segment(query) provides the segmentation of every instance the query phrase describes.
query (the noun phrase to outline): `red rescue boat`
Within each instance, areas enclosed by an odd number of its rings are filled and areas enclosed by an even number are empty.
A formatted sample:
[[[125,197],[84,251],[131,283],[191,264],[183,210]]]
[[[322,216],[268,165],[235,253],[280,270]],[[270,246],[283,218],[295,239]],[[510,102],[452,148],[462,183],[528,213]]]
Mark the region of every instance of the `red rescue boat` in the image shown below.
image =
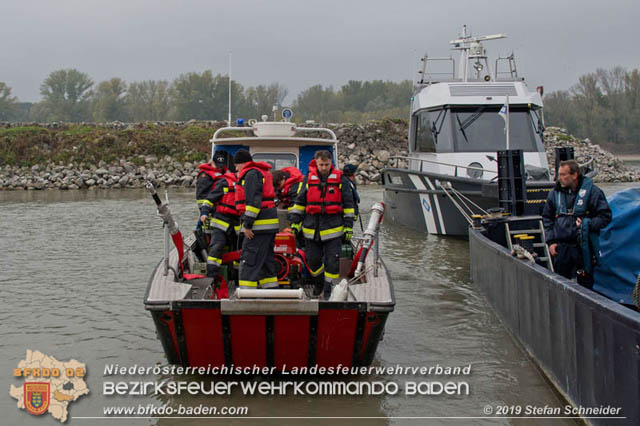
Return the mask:
[[[304,257],[304,251],[296,247],[295,237],[287,232],[280,232],[276,238],[276,257],[281,267],[278,289],[245,290],[236,288],[237,273],[232,265],[238,254],[230,253],[223,258],[223,278],[220,285],[214,287],[213,280],[202,275],[202,265],[198,260],[199,245],[194,237],[181,238],[167,206],[155,197],[159,212],[165,223],[165,255],[152,274],[144,299],[145,308],[150,311],[169,363],[190,366],[268,367],[279,371],[297,367],[350,367],[370,365],[383,334],[388,314],[394,310],[395,302],[393,287],[388,272],[377,251],[380,222],[384,213],[384,204],[374,204],[367,229],[362,237],[356,237],[347,245],[343,246],[340,275],[343,280],[334,289],[331,299],[326,301],[314,296]],[[330,138],[313,138],[296,136],[301,130],[292,123],[274,122],[254,123],[251,128],[231,127],[218,130],[212,139],[213,150],[224,149],[231,154],[236,146],[249,147],[256,161],[273,161],[278,168],[284,167],[283,159],[293,153],[294,167],[304,166],[304,155],[313,155],[314,149],[330,149],[336,160],[337,140],[331,130],[314,128],[315,132],[330,134]],[[256,136],[223,138],[216,137],[226,129],[235,133],[249,129]],[[169,251],[169,234],[173,240],[180,239],[184,247],[182,255],[176,247]],[[267,153],[260,159],[260,152]]]

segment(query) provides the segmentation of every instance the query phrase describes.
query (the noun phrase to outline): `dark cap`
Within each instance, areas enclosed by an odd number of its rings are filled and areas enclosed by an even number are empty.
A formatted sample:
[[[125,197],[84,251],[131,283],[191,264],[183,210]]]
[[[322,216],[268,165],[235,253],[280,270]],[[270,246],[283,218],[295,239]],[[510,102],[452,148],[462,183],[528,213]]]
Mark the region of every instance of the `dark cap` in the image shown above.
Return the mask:
[[[355,165],[351,164],[348,164],[343,167],[343,173],[347,176],[353,176],[357,170],[357,168]]]
[[[236,164],[250,162],[252,161],[252,157],[250,153],[246,150],[242,149],[239,149],[234,156],[234,163]]]
[[[216,151],[212,159],[215,164],[220,165],[226,165],[227,161],[227,157],[228,155],[226,151],[218,150],[220,151]]]

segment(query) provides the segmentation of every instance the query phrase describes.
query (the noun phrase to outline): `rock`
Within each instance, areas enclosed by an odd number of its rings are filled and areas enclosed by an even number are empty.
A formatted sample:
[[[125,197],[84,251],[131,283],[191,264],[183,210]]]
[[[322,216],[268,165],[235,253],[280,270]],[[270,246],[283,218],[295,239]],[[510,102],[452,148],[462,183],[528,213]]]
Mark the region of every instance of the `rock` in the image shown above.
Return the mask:
[[[107,174],[108,172],[109,171],[102,167],[95,170],[95,174],[99,176],[102,176]]]
[[[383,164],[387,162],[391,156],[391,154],[386,150],[381,150],[376,153],[376,158]]]

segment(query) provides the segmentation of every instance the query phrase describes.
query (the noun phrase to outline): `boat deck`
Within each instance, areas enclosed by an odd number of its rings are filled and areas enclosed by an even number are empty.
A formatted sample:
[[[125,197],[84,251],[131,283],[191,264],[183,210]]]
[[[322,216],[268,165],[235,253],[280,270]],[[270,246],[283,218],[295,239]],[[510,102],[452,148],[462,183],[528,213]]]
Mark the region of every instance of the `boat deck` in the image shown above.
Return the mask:
[[[146,305],[163,305],[175,301],[194,300],[203,301],[210,300],[209,278],[198,279],[187,282],[176,281],[172,269],[165,275],[163,262],[160,262],[154,271],[150,281],[145,301]],[[375,272],[375,257],[372,252],[366,259],[365,264],[366,283],[354,283],[349,286],[349,294],[347,302],[360,302],[386,305],[395,303],[392,293],[392,285],[385,265],[378,259],[377,275]],[[170,251],[169,260],[169,266],[175,270],[179,270],[177,250]],[[305,295],[303,300],[324,303],[311,296],[311,288],[305,285]],[[185,247],[190,247],[193,241],[193,237],[185,237]],[[185,254],[188,259],[194,256],[188,249]],[[230,300],[234,300],[233,294]]]

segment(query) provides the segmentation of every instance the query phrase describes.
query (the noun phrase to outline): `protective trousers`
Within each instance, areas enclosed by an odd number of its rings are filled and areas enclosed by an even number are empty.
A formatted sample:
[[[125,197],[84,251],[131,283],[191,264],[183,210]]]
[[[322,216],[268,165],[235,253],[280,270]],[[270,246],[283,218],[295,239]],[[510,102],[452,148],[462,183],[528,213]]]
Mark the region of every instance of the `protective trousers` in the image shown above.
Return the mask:
[[[330,296],[332,287],[333,280],[339,279],[339,260],[342,243],[342,237],[338,237],[329,240],[321,241],[314,239],[305,239],[306,249],[306,259],[312,276],[318,277],[324,272],[324,285],[323,292],[326,299]]]
[[[255,233],[253,239],[244,238],[242,245],[242,251],[239,274],[239,286],[242,288],[254,289],[259,288],[277,288],[278,284],[276,267],[276,263],[274,255],[275,233]]]
[[[583,260],[578,245],[559,243],[557,248],[558,254],[553,258],[554,271],[559,274],[569,279],[576,277],[578,284],[591,289],[593,285],[593,277],[583,272]]]
[[[218,274],[222,263],[222,255],[226,246],[228,246],[231,251],[233,248],[233,243],[235,238],[235,234],[231,226],[226,232],[218,228],[211,228],[211,238],[208,250],[207,269],[207,276],[214,277]]]

